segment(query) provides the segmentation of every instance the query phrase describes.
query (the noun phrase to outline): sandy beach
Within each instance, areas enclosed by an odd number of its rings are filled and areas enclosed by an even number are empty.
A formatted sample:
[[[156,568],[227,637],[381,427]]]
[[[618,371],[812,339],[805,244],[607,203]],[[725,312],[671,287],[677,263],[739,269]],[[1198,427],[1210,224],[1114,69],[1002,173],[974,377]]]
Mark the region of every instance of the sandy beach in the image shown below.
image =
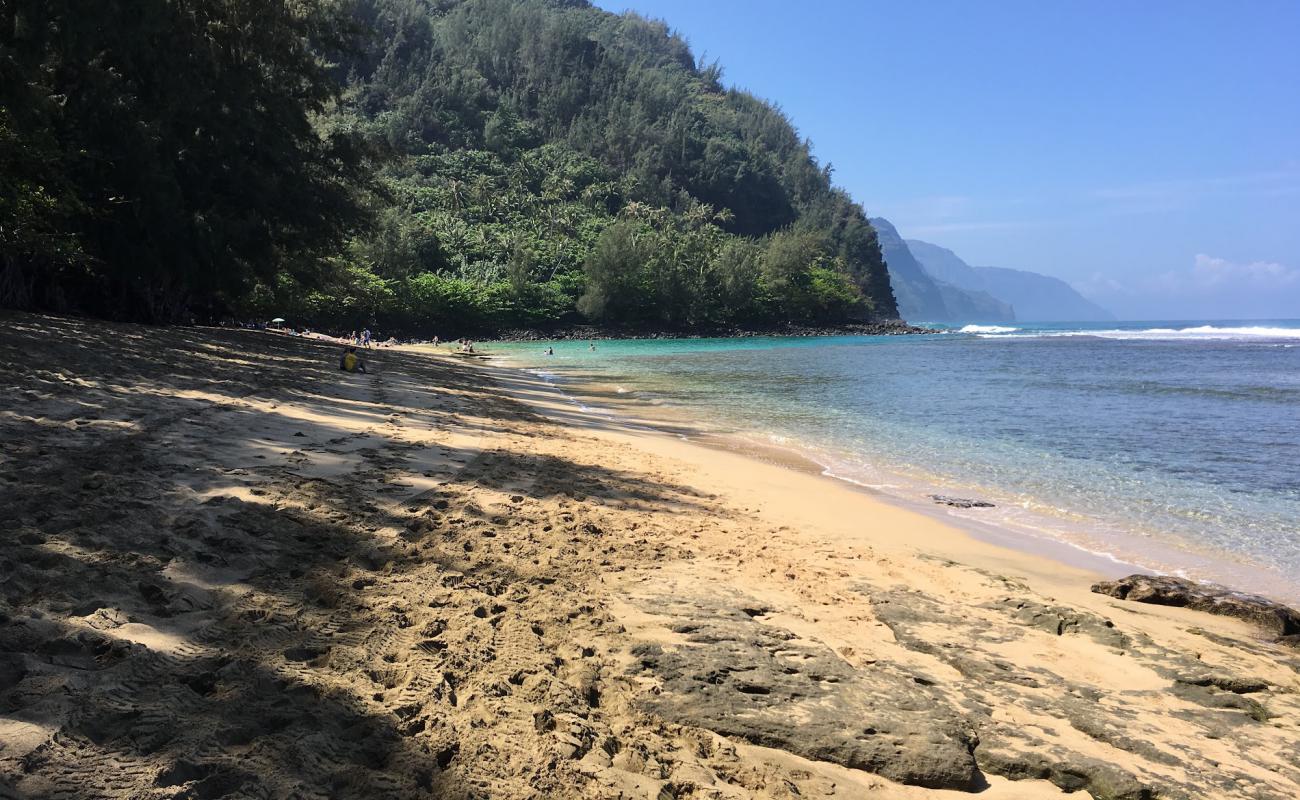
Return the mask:
[[[987,541],[821,476],[691,441],[689,425],[667,431],[583,413],[537,378],[443,350],[391,348],[366,352],[369,375],[338,372],[338,345],[266,332],[154,328],[0,313],[0,530],[0,797],[875,798],[1092,796],[1098,798],[1297,798],[1300,790],[1300,653],[1240,621],[1177,608],[1126,602],[1089,591],[1100,573]]]

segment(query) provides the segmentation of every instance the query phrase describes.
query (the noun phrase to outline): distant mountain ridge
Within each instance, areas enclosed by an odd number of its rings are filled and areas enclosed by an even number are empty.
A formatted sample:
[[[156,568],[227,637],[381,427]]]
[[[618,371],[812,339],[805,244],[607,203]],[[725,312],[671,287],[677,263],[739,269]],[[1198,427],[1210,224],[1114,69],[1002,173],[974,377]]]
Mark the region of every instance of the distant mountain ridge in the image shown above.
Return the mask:
[[[935,279],[968,291],[984,292],[1013,306],[1018,320],[1040,322],[1078,321],[1082,322],[1115,320],[1112,313],[1083,297],[1067,283],[1057,278],[1029,271],[995,267],[972,267],[949,249],[919,240],[908,239],[905,243],[913,260]]]
[[[876,230],[881,252],[886,263],[901,317],[913,322],[1014,322],[1016,315],[1012,306],[979,289],[969,290],[950,281],[936,279],[913,254],[894,226],[886,219],[877,217],[869,220]]]

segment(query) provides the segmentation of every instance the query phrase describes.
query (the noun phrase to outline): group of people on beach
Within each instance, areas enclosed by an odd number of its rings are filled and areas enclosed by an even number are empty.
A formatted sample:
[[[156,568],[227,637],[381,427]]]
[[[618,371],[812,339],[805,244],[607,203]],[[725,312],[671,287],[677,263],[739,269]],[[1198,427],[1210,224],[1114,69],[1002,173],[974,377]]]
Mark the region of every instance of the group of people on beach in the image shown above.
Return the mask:
[[[339,365],[339,371],[367,373],[367,368],[365,362],[358,354],[358,346],[367,349],[371,349],[373,342],[373,334],[367,327],[359,332],[353,330],[346,339],[350,344],[346,346],[340,358]],[[390,338],[389,343],[395,343],[395,339]]]
[[[474,341],[466,338],[458,338],[454,343],[460,353],[472,353],[476,352],[474,348]],[[430,343],[435,347],[439,347],[442,343],[441,338],[435,335]]]
[[[373,343],[372,335],[369,329],[363,329],[359,335],[355,330],[346,340],[350,342],[340,357],[339,371],[367,373],[365,361],[357,354],[358,347],[371,348]],[[475,353],[475,341],[465,338],[460,338],[455,341],[459,353]],[[548,356],[555,356],[554,346],[548,346],[544,352]],[[597,348],[594,341],[589,341],[588,346],[589,352],[595,352]],[[436,336],[430,342],[436,347],[440,346],[441,342],[440,338]],[[396,343],[396,339],[390,339],[386,344]]]

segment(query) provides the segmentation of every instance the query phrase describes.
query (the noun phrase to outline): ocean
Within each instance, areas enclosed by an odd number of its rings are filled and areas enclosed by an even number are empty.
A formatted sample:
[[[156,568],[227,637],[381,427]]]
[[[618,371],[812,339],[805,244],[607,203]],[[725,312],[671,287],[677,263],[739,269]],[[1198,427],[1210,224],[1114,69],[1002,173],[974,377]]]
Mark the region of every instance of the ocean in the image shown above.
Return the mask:
[[[929,503],[932,493],[993,502],[994,508],[941,509],[959,523],[998,530],[1030,547],[1044,542],[1116,564],[1218,582],[1300,603],[1300,320],[1239,322],[1206,321],[956,326],[934,335],[598,341],[593,352],[585,341],[492,345],[487,350],[553,384],[587,414],[617,415],[632,407],[642,416],[689,419],[702,434],[788,450],[816,464],[828,476],[869,488],[901,503]]]

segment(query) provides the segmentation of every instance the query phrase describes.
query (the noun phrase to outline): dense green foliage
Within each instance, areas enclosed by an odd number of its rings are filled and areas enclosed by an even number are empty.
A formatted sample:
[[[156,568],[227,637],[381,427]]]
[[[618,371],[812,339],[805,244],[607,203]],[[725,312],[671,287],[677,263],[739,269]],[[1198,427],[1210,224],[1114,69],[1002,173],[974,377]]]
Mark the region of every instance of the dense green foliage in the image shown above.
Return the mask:
[[[322,257],[336,251],[366,218],[356,196],[367,184],[359,137],[341,128],[323,130],[318,124],[337,96],[337,82],[321,57],[343,52],[347,32],[356,28],[340,6],[284,0],[155,0],[92,4],[60,0],[9,0],[0,10],[0,303],[73,308],[110,316],[168,320],[242,301],[255,286],[288,274],[304,282],[318,279]]]
[[[72,13],[70,0],[21,0],[0,22],[0,270],[0,301],[167,320],[189,309],[283,316],[314,326],[451,334],[591,321],[614,327],[705,328],[896,317],[897,312],[875,233],[860,207],[830,182],[782,112],[742,92],[722,88],[717,66],[699,66],[685,44],[661,23],[602,12],[578,0],[352,0],[346,7],[326,0],[141,0],[128,14],[95,5]]]

